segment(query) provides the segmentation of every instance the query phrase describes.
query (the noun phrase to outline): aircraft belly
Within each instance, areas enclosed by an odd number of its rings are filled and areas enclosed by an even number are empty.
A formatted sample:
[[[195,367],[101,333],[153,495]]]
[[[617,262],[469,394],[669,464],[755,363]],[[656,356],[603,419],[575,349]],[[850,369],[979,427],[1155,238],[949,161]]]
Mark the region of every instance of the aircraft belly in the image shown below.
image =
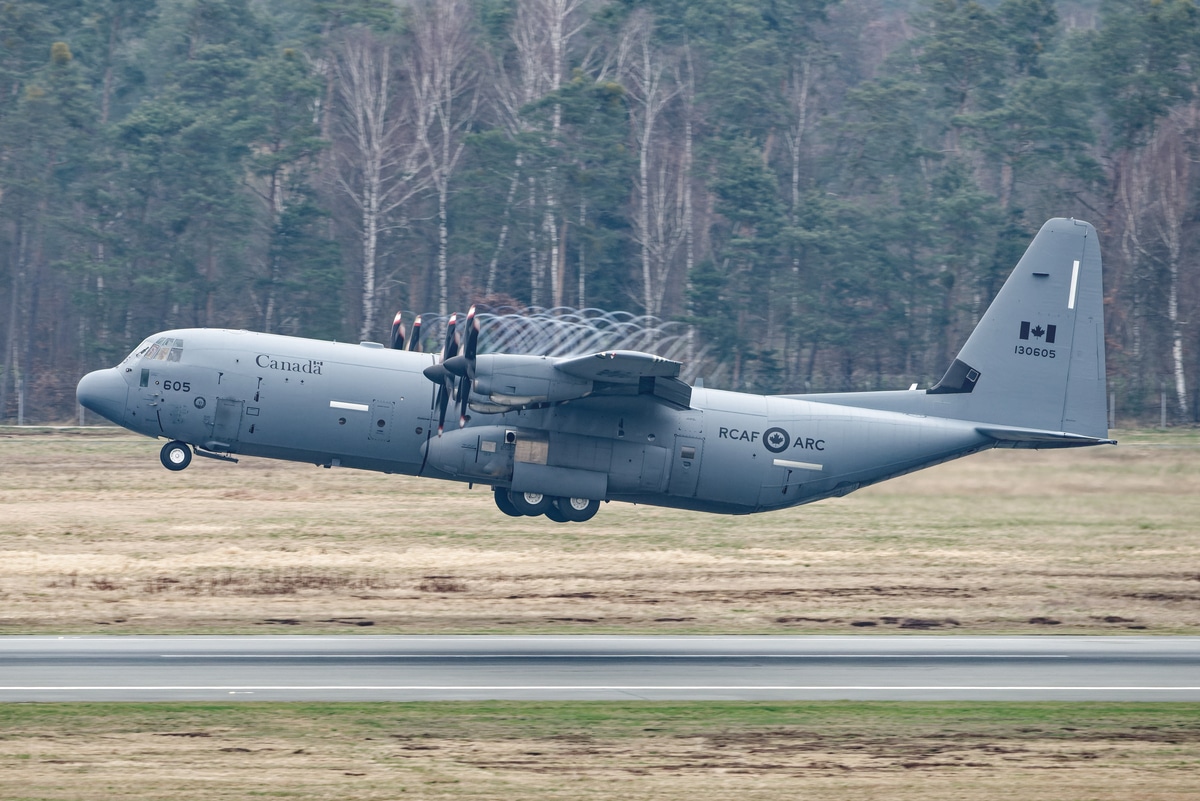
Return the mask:
[[[971,423],[899,413],[843,408],[830,405],[790,401],[806,408],[777,426],[791,433],[792,446],[775,457],[760,497],[760,509],[779,508],[850,493],[863,486],[991,447],[992,441],[977,432]],[[797,427],[805,429],[803,434],[796,434]]]

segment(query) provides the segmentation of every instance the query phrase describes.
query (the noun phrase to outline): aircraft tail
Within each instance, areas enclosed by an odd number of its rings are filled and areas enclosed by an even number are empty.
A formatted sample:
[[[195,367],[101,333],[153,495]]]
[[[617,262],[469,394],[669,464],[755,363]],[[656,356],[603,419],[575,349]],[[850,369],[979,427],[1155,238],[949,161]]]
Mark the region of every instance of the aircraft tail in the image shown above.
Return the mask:
[[[1057,217],[1045,223],[941,380],[925,393],[928,413],[989,424],[979,430],[1002,441],[1036,447],[1039,441],[1070,439],[1059,444],[1092,444],[1108,437],[1101,254],[1094,226],[1082,221]]]

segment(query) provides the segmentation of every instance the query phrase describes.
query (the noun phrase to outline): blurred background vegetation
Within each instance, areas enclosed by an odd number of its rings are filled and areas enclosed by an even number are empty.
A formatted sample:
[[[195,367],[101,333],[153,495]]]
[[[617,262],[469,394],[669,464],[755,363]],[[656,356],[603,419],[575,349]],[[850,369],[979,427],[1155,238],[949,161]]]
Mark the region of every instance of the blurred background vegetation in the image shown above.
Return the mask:
[[[114,363],[147,334],[170,327],[223,326],[326,338],[383,340],[395,309],[444,315],[478,301],[497,309],[594,308],[643,314],[690,327],[694,374],[712,386],[766,392],[891,388],[936,382],[1038,227],[1050,216],[1078,216],[1097,225],[1105,251],[1109,376],[1118,420],[1180,424],[1200,420],[1200,329],[1187,325],[1200,303],[1200,169],[1194,170],[1200,141],[1200,14],[1191,0],[358,0],[7,0],[0,13],[0,419],[73,420],[75,383],[83,371]]]

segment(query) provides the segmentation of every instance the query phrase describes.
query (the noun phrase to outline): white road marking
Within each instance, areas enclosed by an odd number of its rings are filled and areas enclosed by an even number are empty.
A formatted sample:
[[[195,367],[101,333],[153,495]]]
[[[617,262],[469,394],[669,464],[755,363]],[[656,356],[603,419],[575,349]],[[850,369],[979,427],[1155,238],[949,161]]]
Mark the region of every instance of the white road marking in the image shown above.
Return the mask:
[[[997,685],[991,686],[969,685],[277,685],[90,685],[86,686],[0,686],[0,692],[37,691],[237,691],[245,692],[264,691],[305,691],[326,690],[335,691],[383,690],[404,691],[534,691],[557,690],[586,691],[746,691],[759,690],[782,691],[948,691],[959,690],[982,691],[1077,691],[1082,692],[1127,691],[1152,692],[1200,691],[1200,686],[1099,686]]]
[[[369,411],[370,409],[369,405],[365,404],[354,403],[338,401],[330,401],[330,408],[355,411]]]
[[[1080,264],[1080,260],[1074,260],[1073,265],[1068,305],[1068,309],[1074,309],[1076,300],[1077,289]]]
[[[254,654],[233,653],[229,654],[159,654],[162,659],[419,659],[427,660],[444,659],[474,660],[493,659],[622,659],[648,658],[661,659],[922,659],[1071,659],[1070,655],[1034,654],[860,654],[856,653],[834,654],[709,654],[705,653],[677,654],[644,653],[612,654],[605,653],[495,654],[486,653],[470,654]]]

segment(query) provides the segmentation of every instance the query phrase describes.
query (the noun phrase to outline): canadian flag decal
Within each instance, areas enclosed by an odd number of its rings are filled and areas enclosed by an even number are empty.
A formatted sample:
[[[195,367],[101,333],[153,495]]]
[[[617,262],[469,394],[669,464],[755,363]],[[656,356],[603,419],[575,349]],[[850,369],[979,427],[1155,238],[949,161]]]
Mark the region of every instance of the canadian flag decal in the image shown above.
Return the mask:
[[[1029,321],[1022,321],[1020,329],[1020,339],[1025,340],[1029,340],[1031,336],[1035,339],[1040,340],[1044,337],[1045,344],[1051,344],[1055,343],[1056,331],[1056,325],[1048,325],[1043,328],[1040,324],[1033,326]]]

